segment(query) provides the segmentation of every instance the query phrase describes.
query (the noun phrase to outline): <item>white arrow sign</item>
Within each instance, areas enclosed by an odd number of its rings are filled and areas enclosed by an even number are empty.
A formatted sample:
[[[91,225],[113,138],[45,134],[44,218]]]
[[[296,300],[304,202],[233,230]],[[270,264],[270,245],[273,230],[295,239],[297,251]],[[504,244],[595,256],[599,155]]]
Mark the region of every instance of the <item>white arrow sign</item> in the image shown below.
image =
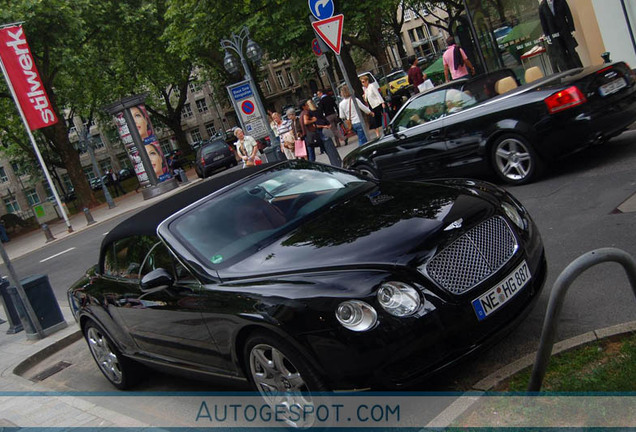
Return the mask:
[[[324,20],[313,22],[311,23],[316,32],[327,45],[338,55],[340,55],[342,35],[344,16],[340,14]]]

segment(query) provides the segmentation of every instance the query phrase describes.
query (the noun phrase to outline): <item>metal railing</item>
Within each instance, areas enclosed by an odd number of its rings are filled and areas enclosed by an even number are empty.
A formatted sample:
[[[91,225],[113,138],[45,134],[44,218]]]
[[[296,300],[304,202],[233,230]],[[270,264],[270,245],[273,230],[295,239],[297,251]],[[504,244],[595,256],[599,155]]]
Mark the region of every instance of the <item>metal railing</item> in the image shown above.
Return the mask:
[[[612,248],[601,248],[589,252],[576,259],[564,269],[555,282],[550,296],[539,345],[532,373],[527,391],[534,392],[540,391],[552,351],[556,334],[558,319],[560,315],[566,293],[573,281],[586,270],[598,264],[608,262],[616,262],[622,265],[625,270],[635,296],[636,296],[636,262],[632,256],[623,250]]]

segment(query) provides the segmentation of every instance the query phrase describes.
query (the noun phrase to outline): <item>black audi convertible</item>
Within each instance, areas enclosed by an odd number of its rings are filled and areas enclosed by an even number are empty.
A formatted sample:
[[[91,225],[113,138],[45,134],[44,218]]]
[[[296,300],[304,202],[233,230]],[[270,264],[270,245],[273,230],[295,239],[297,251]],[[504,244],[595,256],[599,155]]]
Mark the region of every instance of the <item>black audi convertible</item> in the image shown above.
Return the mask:
[[[523,184],[537,179],[550,163],[596,143],[602,143],[619,134],[636,120],[636,75],[624,62],[575,69],[541,78],[522,85],[511,70],[504,69],[466,79],[460,79],[434,88],[411,98],[396,115],[390,125],[391,133],[384,138],[354,150],[343,159],[343,166],[374,178],[391,179],[425,179],[439,177],[475,175],[495,172],[502,181],[512,184]]]
[[[115,227],[103,240],[98,264],[69,289],[69,302],[98,366],[109,381],[120,389],[131,386],[138,377],[139,364],[250,382],[262,394],[368,388],[398,388],[421,380],[500,338],[526,315],[539,296],[546,276],[546,263],[540,234],[524,207],[506,191],[486,182],[454,179],[425,182],[376,181],[342,169],[299,160],[248,168],[206,181],[139,212]]]

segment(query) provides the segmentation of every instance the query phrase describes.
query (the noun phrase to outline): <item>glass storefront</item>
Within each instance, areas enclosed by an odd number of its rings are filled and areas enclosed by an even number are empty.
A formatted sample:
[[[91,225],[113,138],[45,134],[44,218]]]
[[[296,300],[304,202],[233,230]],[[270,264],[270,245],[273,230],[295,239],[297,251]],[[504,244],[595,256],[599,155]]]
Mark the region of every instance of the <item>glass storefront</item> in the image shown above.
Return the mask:
[[[461,16],[454,28],[456,39],[480,72],[491,71],[502,68],[511,68],[522,82],[525,71],[534,66],[539,67],[544,75],[576,66],[578,58],[572,46],[569,32],[556,32],[552,29],[544,31],[545,21],[540,18],[540,7],[542,7],[544,16],[548,6],[546,0],[543,0],[544,6],[537,0],[466,0],[467,14]],[[551,13],[550,19],[560,19],[560,14],[564,15],[566,21],[569,13],[566,0],[555,0],[554,5],[558,5],[556,11]],[[570,49],[564,48],[567,58],[575,56],[567,65],[557,64],[564,55],[562,44]],[[543,37],[545,32],[547,38]]]

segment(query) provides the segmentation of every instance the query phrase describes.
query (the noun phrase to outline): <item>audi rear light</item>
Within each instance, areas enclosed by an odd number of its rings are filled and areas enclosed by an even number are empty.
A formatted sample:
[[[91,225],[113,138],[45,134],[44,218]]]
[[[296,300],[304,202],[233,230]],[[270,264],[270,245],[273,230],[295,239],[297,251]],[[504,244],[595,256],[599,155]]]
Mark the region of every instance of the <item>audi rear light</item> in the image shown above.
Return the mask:
[[[588,101],[580,90],[576,86],[572,86],[550,96],[544,100],[550,114],[553,114],[582,104]]]
[[[205,167],[205,158],[203,157],[201,157],[201,163],[202,167]]]

